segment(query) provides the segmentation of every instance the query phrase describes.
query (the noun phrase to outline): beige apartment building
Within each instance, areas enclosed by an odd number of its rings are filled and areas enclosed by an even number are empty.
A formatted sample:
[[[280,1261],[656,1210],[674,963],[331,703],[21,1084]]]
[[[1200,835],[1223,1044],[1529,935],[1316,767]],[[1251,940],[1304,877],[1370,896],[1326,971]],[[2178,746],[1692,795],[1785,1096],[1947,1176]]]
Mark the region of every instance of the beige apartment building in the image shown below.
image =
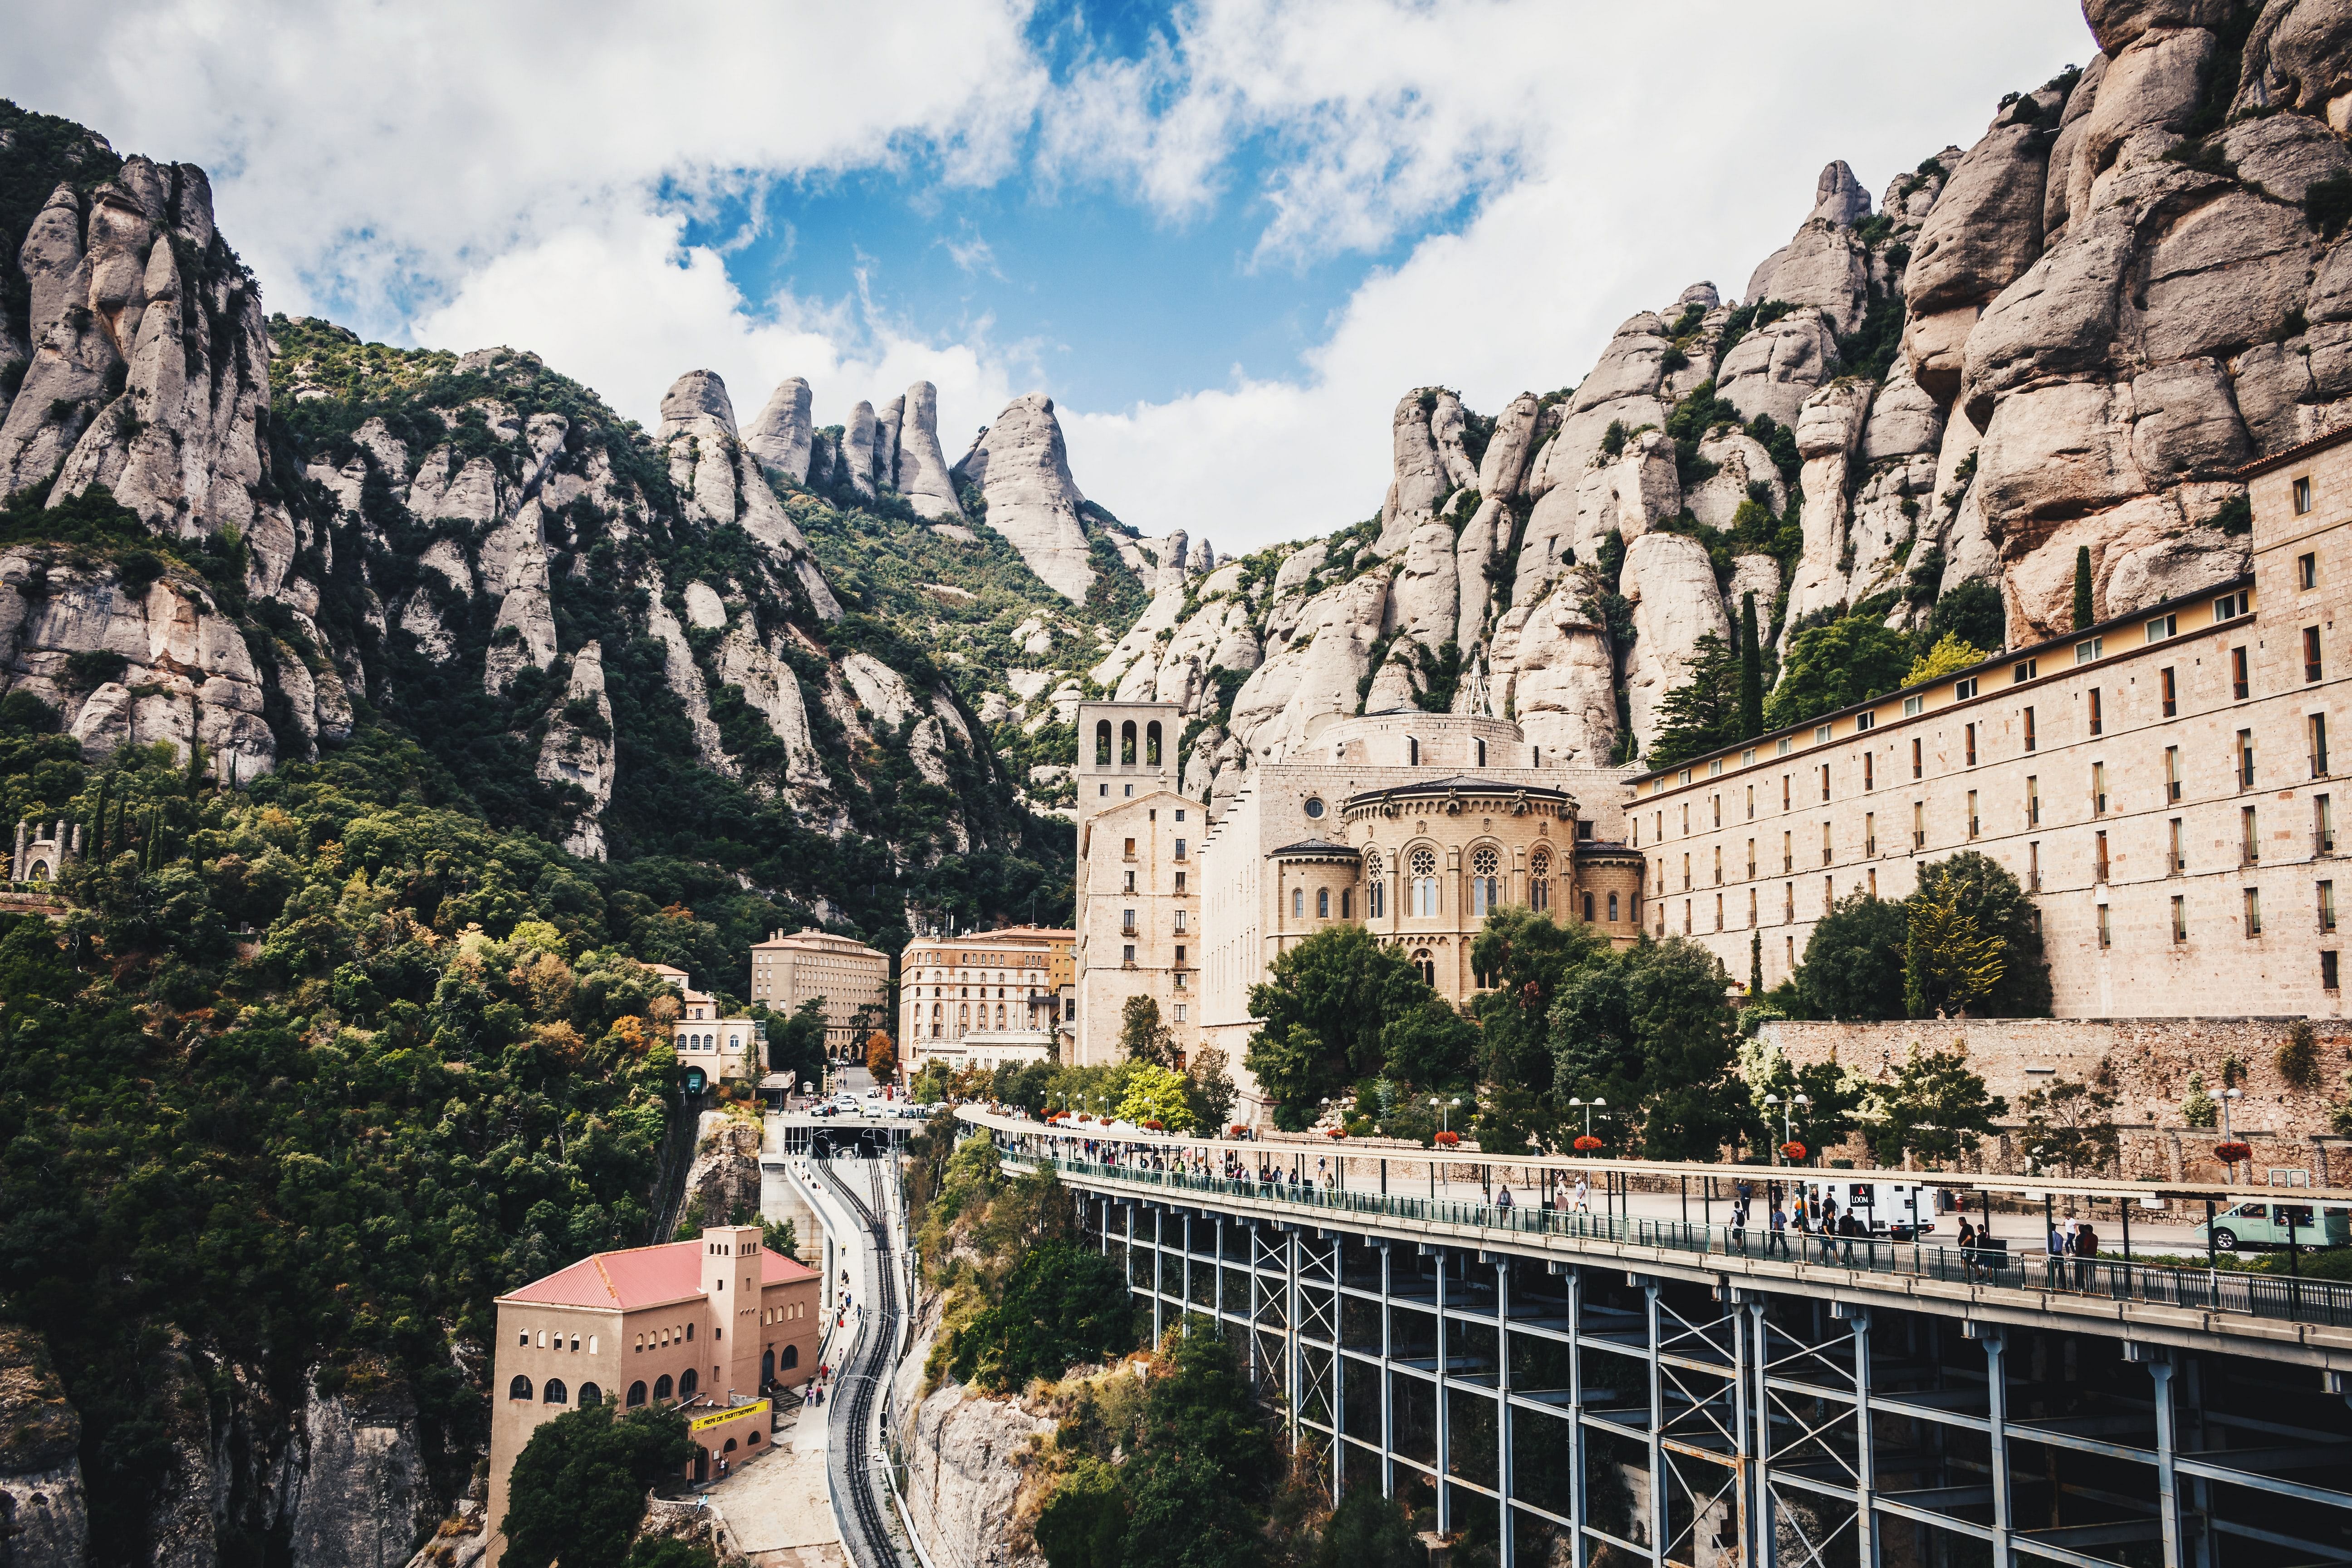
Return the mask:
[[[1204,806],[1179,792],[1175,747],[1187,720],[1176,704],[1148,702],[1081,703],[1078,715],[1076,924],[1074,954],[1076,1009],[1074,1061],[1087,1066],[1118,1062],[1123,1011],[1129,996],[1147,995],[1154,1001],[1180,1051],[1188,1056],[1200,1044],[1200,890],[1197,852],[1208,830]]]
[[[1570,769],[1543,763],[1515,723],[1484,717],[1411,711],[1318,720],[1291,753],[1259,764],[1223,810],[1202,846],[1202,1037],[1237,1067],[1257,1026],[1247,997],[1280,952],[1332,924],[1360,924],[1407,956],[1441,994],[1459,1005],[1479,991],[1469,949],[1490,911],[1517,905],[1593,924],[1627,945],[1640,931],[1641,857],[1622,841],[1624,769]]]
[[[1071,952],[1076,933],[1068,930],[1023,926],[992,931],[914,939],[902,952],[899,1016],[902,1055],[911,1073],[936,1060],[950,1070],[1068,1058],[1062,1044],[1075,1010]]]
[[[2337,854],[2342,715],[2336,708],[2352,655],[2334,619],[2352,600],[2352,429],[2252,465],[2252,573],[1635,781],[1629,807],[1648,872],[1646,919],[1654,934],[1684,933],[1711,948],[1743,982],[1758,938],[1767,986],[1790,973],[1828,903],[1859,890],[1900,899],[1916,889],[1921,865],[1974,848],[2004,864],[2036,898],[2058,1016],[2342,1016],[2338,887],[2352,890]]]
[[[790,935],[778,931],[751,948],[747,988],[750,1001],[765,1004],[773,1014],[791,1014],[812,997],[824,1002],[828,1047],[837,1050],[857,1042],[859,1009],[866,1009],[875,1027],[887,1014],[888,954],[854,940],[809,928]]]
[[[718,997],[691,988],[688,972],[666,963],[651,963],[644,966],[677,987],[681,996],[680,1016],[670,1026],[672,1045],[682,1068],[701,1070],[706,1081],[758,1077],[765,1070],[762,1025],[749,1017],[721,1017]]]
[[[706,1479],[722,1458],[737,1463],[771,1441],[771,1389],[798,1387],[814,1373],[822,1326],[821,1282],[816,1271],[764,1247],[760,1226],[710,1226],[699,1239],[593,1255],[499,1298],[492,1380],[488,1563],[499,1562],[512,1465],[539,1425],[569,1410],[617,1401],[626,1411],[651,1404],[683,1406],[697,1449],[687,1473]]]

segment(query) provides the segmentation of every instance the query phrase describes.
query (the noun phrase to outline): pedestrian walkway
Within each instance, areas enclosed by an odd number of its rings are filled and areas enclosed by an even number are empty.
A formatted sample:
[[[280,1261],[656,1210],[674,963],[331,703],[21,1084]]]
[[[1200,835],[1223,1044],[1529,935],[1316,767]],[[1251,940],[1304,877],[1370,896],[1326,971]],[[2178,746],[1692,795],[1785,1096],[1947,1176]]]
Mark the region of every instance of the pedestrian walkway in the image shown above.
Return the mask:
[[[850,1568],[826,1489],[827,1406],[819,1405],[795,1410],[775,1435],[773,1446],[756,1459],[748,1459],[707,1491],[710,1508],[721,1514],[737,1544],[755,1568]]]

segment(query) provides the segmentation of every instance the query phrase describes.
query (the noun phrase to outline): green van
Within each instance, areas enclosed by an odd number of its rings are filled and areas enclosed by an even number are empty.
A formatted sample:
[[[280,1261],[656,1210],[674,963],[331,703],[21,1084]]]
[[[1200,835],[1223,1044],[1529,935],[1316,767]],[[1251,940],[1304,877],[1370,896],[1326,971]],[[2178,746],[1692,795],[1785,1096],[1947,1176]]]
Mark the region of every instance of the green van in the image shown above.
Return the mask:
[[[2242,1248],[2285,1247],[2290,1242],[2290,1218],[2295,1245],[2317,1248],[2344,1246],[2352,1241],[2352,1212],[2342,1206],[2329,1206],[2316,1213],[2313,1205],[2248,1200],[2217,1213],[2211,1224],[2210,1247],[2223,1253]],[[2200,1221],[2193,1229],[2198,1243],[2205,1243],[2207,1226]]]

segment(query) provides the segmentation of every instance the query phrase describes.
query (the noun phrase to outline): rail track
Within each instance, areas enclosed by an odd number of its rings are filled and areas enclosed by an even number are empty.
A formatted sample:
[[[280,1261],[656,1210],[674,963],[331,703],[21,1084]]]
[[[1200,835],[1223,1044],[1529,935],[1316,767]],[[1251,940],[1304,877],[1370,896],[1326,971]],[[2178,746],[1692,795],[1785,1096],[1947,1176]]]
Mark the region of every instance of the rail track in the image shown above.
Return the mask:
[[[899,1300],[887,1224],[879,1210],[884,1202],[882,1162],[865,1161],[871,1204],[834,1171],[832,1160],[812,1162],[835,1193],[851,1210],[873,1246],[867,1279],[871,1299],[836,1382],[849,1395],[833,1420],[834,1440],[843,1457],[842,1486],[846,1494],[848,1545],[858,1568],[898,1568],[904,1560],[889,1527],[889,1509],[877,1477],[875,1445],[877,1415],[898,1337]],[[838,1287],[827,1280],[828,1292]]]

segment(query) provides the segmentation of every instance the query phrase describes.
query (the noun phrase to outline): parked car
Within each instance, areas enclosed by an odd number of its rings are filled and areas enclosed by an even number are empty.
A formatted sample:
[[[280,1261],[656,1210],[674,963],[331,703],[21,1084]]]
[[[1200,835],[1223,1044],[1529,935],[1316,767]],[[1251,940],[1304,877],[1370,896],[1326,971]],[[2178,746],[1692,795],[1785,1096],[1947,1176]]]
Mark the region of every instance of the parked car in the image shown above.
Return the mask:
[[[2245,1247],[2285,1247],[2290,1242],[2290,1215],[2294,1244],[2314,1247],[2341,1247],[2352,1241],[2352,1212],[2342,1206],[2331,1206],[2315,1213],[2315,1205],[2248,1200],[2218,1212],[2211,1223],[2210,1246],[2216,1251],[2231,1252]],[[2207,1224],[2200,1221],[2193,1231],[2200,1243],[2206,1241]]]

